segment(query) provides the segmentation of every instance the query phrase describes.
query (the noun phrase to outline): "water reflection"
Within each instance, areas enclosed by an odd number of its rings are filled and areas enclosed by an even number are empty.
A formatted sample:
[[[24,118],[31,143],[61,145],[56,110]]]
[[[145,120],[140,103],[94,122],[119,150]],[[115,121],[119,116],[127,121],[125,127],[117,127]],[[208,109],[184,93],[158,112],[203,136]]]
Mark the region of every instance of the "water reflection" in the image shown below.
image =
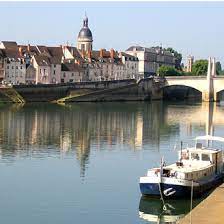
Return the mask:
[[[81,170],[81,176],[85,176],[86,165],[89,163],[91,150],[123,150],[127,148],[131,150],[159,150],[162,141],[169,142],[169,139],[178,137],[193,136],[199,132],[202,134],[211,134],[215,132],[214,128],[224,124],[223,116],[224,112],[224,108],[211,104],[186,105],[180,104],[176,105],[166,104],[162,102],[146,103],[141,103],[132,102],[128,103],[89,103],[73,104],[64,106],[51,104],[35,104],[4,106],[0,108],[0,153],[2,162],[12,162],[18,158],[29,157],[33,158],[56,157],[66,156],[75,157],[79,162]]]
[[[139,207],[139,217],[151,223],[168,223],[173,224],[178,223],[178,221],[186,215],[190,210],[190,200],[166,200],[164,205],[162,202],[159,198],[151,198],[142,196],[140,200]],[[192,204],[193,209],[200,201],[201,200],[199,200],[194,200]]]

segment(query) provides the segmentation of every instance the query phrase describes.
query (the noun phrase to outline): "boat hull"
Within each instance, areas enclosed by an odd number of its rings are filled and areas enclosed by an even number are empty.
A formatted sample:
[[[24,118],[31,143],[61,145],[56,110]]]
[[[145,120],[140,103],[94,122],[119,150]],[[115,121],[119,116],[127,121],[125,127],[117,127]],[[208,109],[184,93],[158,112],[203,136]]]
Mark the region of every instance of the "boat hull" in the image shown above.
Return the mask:
[[[140,180],[140,188],[142,195],[155,196],[161,196],[161,192],[165,199],[166,198],[189,198],[191,195],[191,185],[177,184],[176,182],[175,184],[169,183],[164,183],[162,180],[162,183],[157,182],[157,184],[155,181],[149,182],[142,182],[142,184]],[[208,181],[204,182],[206,181],[200,183],[193,187],[193,198],[202,196],[202,194],[222,183],[223,179],[223,175],[218,175],[213,178],[212,178]],[[168,181],[171,182],[173,181]]]

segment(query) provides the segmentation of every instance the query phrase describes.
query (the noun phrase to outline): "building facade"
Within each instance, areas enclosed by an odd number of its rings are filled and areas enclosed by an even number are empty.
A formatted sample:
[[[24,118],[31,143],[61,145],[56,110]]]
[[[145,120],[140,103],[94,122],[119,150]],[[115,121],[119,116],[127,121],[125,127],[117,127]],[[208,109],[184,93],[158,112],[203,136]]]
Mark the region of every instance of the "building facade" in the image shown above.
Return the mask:
[[[139,75],[142,76],[147,77],[151,75],[156,75],[157,70],[160,66],[164,65],[168,66],[175,67],[175,59],[174,55],[170,52],[165,50],[160,47],[155,47],[147,48],[139,46],[132,46],[125,51],[125,52],[138,58],[139,64]]]
[[[4,57],[5,59],[4,53],[1,48],[0,51],[0,83],[3,81],[4,77]]]
[[[192,68],[194,61],[194,57],[190,55],[187,57],[187,64],[185,70],[187,72],[192,72]]]
[[[144,75],[139,74],[139,61],[137,57],[120,51],[119,56],[121,58],[123,65],[124,63],[125,71],[125,76],[124,74],[125,79],[134,79],[138,80],[144,77],[142,76]]]
[[[61,72],[61,76],[60,83],[72,83],[85,81],[84,79],[83,81],[84,73],[85,71],[78,65],[74,63],[63,63],[62,66]]]

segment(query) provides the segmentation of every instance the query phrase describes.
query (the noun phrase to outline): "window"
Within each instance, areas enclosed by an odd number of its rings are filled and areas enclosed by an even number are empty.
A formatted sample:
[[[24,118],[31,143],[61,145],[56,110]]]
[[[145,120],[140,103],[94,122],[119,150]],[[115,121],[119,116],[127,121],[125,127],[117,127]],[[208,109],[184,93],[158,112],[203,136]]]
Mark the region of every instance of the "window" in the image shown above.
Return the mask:
[[[61,79],[61,83],[64,83],[64,79]]]
[[[7,69],[9,69],[9,66],[7,66]]]
[[[14,66],[12,66],[12,69],[14,69]]]
[[[194,160],[199,160],[199,154],[197,153],[191,153],[191,159]]]
[[[202,161],[210,161],[210,158],[208,154],[202,154]]]
[[[18,66],[16,66],[16,69],[18,69]]]
[[[22,69],[24,67],[21,66],[20,68]]]
[[[84,50],[85,50],[85,44],[81,44],[81,51]]]
[[[54,65],[54,68],[56,68],[56,65]]]
[[[63,75],[64,79],[66,77],[66,73],[64,73]]]
[[[55,75],[56,74],[54,69],[53,74]]]
[[[71,76],[74,76],[74,73],[72,73]]]

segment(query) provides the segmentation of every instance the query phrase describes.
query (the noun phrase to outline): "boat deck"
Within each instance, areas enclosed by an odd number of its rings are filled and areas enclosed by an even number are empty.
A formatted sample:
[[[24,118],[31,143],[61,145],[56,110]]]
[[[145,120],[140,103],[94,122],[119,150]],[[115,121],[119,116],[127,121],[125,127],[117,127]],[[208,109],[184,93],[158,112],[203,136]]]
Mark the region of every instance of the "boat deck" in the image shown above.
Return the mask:
[[[171,169],[175,171],[179,171],[185,173],[193,172],[194,171],[198,171],[208,168],[212,166],[212,164],[207,162],[197,162],[191,161],[188,163],[185,162],[183,166],[177,166],[176,164],[172,164],[164,167],[164,169]]]

